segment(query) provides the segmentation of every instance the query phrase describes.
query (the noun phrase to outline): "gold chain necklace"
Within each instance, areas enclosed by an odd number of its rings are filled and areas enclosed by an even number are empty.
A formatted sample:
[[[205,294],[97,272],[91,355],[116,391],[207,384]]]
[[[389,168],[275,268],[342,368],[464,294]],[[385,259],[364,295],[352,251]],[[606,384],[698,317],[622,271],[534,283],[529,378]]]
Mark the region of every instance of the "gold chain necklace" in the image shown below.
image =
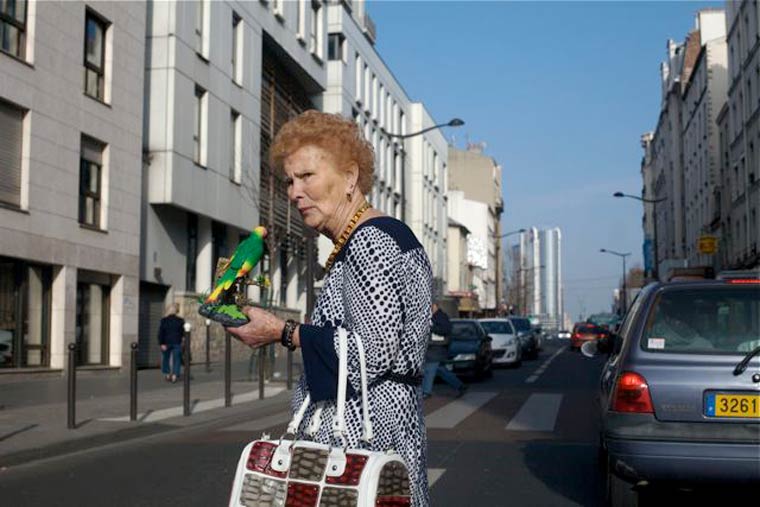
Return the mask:
[[[365,204],[360,207],[351,219],[336,243],[333,250],[327,260],[325,266],[325,275],[329,272],[338,254],[345,244],[349,236],[355,227],[358,221],[365,211],[371,207],[369,203],[365,202]]]

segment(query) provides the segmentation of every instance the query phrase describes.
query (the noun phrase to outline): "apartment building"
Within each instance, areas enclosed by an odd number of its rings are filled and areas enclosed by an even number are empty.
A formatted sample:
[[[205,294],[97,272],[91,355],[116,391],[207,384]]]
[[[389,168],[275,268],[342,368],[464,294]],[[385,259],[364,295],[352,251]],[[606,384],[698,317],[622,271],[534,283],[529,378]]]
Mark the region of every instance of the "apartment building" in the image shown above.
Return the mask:
[[[137,2],[42,2],[20,0],[0,4],[0,114],[0,326],[0,372],[32,372],[65,369],[68,346],[75,343],[75,359],[79,368],[110,371],[127,365],[130,343],[137,340],[137,309],[139,278],[140,210],[142,150],[141,146],[146,4]]]

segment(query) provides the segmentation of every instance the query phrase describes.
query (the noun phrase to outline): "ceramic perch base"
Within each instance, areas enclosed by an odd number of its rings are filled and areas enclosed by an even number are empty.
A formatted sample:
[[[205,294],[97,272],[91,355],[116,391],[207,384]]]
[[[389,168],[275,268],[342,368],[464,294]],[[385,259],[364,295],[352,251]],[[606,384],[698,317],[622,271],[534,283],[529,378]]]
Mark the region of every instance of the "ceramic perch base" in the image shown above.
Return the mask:
[[[226,327],[238,327],[247,324],[249,321],[248,317],[243,313],[237,305],[233,304],[218,304],[206,303],[199,306],[198,313],[207,318],[220,323]]]

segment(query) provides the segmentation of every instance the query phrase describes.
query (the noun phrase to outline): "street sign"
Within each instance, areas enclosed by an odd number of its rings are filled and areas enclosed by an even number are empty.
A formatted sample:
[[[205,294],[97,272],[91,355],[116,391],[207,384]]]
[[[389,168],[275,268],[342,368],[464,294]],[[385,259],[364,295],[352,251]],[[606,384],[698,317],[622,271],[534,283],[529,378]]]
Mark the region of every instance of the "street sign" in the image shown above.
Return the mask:
[[[698,240],[698,251],[702,254],[714,254],[717,250],[718,237],[709,235],[702,235]]]

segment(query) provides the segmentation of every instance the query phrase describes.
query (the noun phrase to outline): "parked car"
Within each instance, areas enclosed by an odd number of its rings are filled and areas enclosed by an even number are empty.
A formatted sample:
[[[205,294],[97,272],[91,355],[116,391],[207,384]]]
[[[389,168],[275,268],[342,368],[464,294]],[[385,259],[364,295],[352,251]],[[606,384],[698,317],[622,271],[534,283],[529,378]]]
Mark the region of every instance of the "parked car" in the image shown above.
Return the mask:
[[[492,361],[493,357],[491,345],[492,339],[476,319],[451,319],[452,329],[449,346],[449,362],[446,366],[459,374],[471,374],[477,377],[484,377],[492,374]]]
[[[499,318],[492,319],[480,319],[479,321],[484,330],[492,339],[491,345],[494,364],[506,364],[516,366],[520,365],[522,357],[521,350],[517,337],[517,333],[509,319]]]
[[[535,359],[538,355],[538,340],[534,329],[529,319],[525,317],[513,316],[509,317],[509,319],[517,332],[518,340],[519,340],[523,357],[527,357]]]
[[[591,323],[585,322],[581,322],[575,324],[571,337],[571,348],[575,350],[579,350],[583,343],[587,341],[603,339],[609,337],[610,333],[609,330]]]
[[[572,333],[571,331],[565,330],[561,330],[557,332],[557,335],[558,339],[571,339]]]
[[[757,462],[760,442],[760,275],[749,278],[669,282],[649,285],[639,293],[620,328],[620,332],[605,340],[584,343],[582,351],[586,356],[606,351],[611,354],[602,372],[599,395],[601,411],[601,454],[607,469],[607,490],[611,505],[636,505],[642,488],[670,485],[693,488],[708,484],[718,485],[728,493],[739,487],[760,484],[760,467]]]

